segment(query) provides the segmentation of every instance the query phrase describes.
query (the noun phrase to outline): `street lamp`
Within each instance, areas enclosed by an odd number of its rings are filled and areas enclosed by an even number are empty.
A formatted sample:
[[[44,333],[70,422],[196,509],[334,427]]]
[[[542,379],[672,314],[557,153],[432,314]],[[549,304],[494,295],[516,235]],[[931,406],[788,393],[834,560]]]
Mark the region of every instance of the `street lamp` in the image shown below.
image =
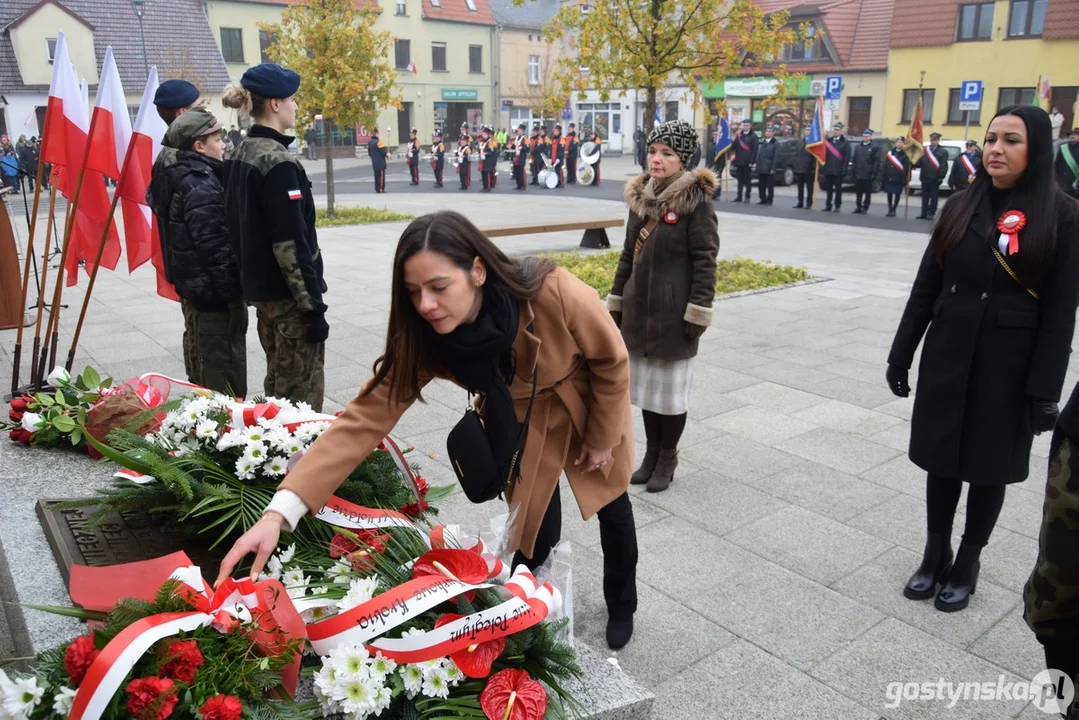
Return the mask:
[[[149,72],[148,67],[148,62],[143,23],[145,0],[131,0],[131,5],[139,21],[140,36],[141,42],[144,67],[144,71],[148,77]]]

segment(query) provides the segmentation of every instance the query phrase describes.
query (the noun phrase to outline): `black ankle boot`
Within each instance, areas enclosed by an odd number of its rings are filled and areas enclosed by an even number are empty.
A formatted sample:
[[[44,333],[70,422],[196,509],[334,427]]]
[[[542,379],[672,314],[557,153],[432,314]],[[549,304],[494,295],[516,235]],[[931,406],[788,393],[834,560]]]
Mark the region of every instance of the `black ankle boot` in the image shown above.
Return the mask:
[[[903,591],[904,597],[914,600],[923,600],[934,596],[937,591],[937,586],[945,581],[951,568],[953,557],[949,535],[941,533],[929,533],[921,564],[908,582]]]
[[[975,593],[980,569],[980,557],[981,547],[961,544],[946,582],[936,596],[934,604],[937,609],[943,612],[953,612],[961,610],[967,607],[971,596]]]
[[[606,637],[609,648],[616,650],[620,649],[627,645],[632,636],[634,627],[632,615],[627,619],[617,620],[613,618],[608,619],[606,630]]]
[[[649,444],[641,465],[633,474],[630,481],[634,485],[639,485],[648,483],[655,470],[659,455],[660,448],[658,444],[653,445]]]

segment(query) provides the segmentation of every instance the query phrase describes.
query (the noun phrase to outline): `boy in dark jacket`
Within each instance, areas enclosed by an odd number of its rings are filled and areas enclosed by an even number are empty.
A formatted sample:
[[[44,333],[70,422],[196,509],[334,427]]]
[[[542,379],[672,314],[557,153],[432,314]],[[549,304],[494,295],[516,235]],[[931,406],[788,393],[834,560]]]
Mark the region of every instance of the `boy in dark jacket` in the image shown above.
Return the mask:
[[[226,219],[225,198],[221,177],[225,145],[224,129],[209,111],[194,107],[172,122],[162,144],[177,151],[175,163],[159,171],[155,168],[148,194],[151,207],[158,220],[166,275],[180,297],[185,324],[183,345],[185,366],[190,381],[222,393],[244,398],[247,393],[246,359],[247,307],[243,300],[238,263],[230,242]]]

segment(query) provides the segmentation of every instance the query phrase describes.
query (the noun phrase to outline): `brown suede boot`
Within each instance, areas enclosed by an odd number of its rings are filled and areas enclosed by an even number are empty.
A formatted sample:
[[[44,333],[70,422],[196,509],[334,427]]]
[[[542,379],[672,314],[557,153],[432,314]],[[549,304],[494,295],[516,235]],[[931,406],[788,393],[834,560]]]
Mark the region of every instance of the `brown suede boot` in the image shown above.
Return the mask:
[[[665,491],[670,485],[673,480],[673,476],[678,464],[678,450],[672,450],[660,449],[655,469],[646,487],[646,491],[652,493]]]
[[[639,485],[648,483],[655,470],[659,454],[659,446],[658,445],[648,445],[646,452],[641,465],[633,474],[630,481],[631,485]]]

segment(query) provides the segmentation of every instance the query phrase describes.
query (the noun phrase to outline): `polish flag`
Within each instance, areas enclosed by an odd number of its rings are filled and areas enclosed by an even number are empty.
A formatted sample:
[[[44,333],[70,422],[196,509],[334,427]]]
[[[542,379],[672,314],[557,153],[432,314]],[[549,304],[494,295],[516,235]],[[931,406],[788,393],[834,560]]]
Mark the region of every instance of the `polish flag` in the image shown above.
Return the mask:
[[[77,168],[85,149],[87,124],[80,124],[79,106],[82,101],[82,93],[75,70],[70,61],[64,32],[59,30],[54,53],[54,60],[40,154],[40,162],[52,164],[56,174],[57,188],[67,197],[74,189],[74,183],[69,181],[72,173],[70,167],[77,175]]]
[[[150,210],[146,198],[154,163],[160,150],[167,127],[156,111],[153,101],[160,83],[156,66],[150,69],[134,128],[121,167],[117,190],[122,202],[129,272],[150,260],[156,270],[158,295],[179,301],[174,288],[165,277],[157,219]]]

